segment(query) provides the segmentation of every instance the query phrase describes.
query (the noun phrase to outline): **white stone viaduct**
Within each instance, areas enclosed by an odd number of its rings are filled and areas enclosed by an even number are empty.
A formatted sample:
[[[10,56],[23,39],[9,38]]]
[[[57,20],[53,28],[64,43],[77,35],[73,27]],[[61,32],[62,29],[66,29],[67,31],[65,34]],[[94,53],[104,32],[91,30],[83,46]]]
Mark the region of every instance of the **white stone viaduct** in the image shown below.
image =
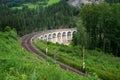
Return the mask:
[[[77,30],[76,28],[71,28],[67,29],[62,29],[50,30],[42,32],[39,36],[38,39],[43,40],[49,41],[55,43],[64,44],[65,45],[69,45],[69,44],[73,37],[73,34],[75,34]]]

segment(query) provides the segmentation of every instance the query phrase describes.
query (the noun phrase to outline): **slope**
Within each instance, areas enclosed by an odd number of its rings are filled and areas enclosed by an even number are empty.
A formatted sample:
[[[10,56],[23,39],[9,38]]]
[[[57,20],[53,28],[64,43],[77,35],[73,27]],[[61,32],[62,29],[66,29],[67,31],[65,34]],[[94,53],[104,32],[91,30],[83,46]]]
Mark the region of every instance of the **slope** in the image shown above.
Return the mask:
[[[19,41],[20,40],[16,37],[17,35],[16,33],[13,29],[12,31],[6,32],[0,32],[0,80],[88,80],[88,78],[80,76],[76,74],[74,74],[70,72],[65,71],[59,68],[59,66],[54,63],[54,62],[49,59],[46,61],[44,60],[40,57],[34,54],[32,54],[28,52],[20,46]]]
[[[86,73],[92,74],[95,73],[101,78],[104,80],[119,80],[120,78],[120,70],[119,72],[120,68],[120,58],[116,57],[115,57],[112,55],[105,53],[98,49],[94,50],[85,50],[85,57],[86,69]],[[44,52],[45,52],[46,48],[46,45],[47,45],[48,49],[48,51],[47,55],[51,56],[52,58],[57,52],[56,58],[57,56],[57,60],[67,64],[79,70],[82,70],[82,47],[80,46],[71,46],[73,45],[68,46],[64,45],[56,44],[49,42],[46,43],[46,41],[36,40],[35,40],[34,44],[35,44],[37,48]]]

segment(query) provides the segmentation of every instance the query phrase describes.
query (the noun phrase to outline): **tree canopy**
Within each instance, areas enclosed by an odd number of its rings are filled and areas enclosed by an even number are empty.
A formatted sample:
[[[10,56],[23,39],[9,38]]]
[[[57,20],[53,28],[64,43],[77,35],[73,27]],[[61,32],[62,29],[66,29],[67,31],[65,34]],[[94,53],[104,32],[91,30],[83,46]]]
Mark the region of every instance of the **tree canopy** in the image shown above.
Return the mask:
[[[23,35],[27,33],[33,32],[34,31],[38,31],[48,29],[53,29],[62,28],[75,27],[75,22],[73,21],[73,17],[78,14],[78,9],[74,8],[75,7],[69,6],[66,2],[66,1],[62,0],[64,1],[62,1],[58,3],[45,8],[40,6],[36,7],[36,9],[29,9],[27,6],[23,6],[23,10],[22,8],[21,10],[8,8],[8,7],[4,5],[0,5],[0,26],[1,26],[0,30],[3,31],[6,26],[11,26],[11,27],[16,29],[19,35]]]
[[[107,3],[101,3],[99,4],[88,4],[83,6],[80,11],[80,15],[84,26],[85,26],[87,34],[87,48],[92,49],[99,48],[106,52],[111,53],[112,53],[117,56],[120,56],[119,51],[120,53],[120,34],[119,36],[120,30],[120,4],[118,3],[119,4],[114,4],[110,5]],[[79,35],[78,38],[80,38]]]

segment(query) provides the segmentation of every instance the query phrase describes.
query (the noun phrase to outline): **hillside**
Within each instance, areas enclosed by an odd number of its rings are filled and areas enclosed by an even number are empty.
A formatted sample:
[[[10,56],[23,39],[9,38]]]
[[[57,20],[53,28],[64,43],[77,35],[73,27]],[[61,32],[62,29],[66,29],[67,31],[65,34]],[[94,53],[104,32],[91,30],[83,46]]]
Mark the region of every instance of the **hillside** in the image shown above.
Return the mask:
[[[1,6],[3,4],[13,9],[21,9],[26,6],[27,7],[31,9],[34,9],[40,6],[45,7],[52,5],[59,2],[61,0],[4,0],[0,1]]]
[[[53,5],[51,5],[52,2],[48,3],[52,6],[46,7],[42,7],[40,6],[35,9],[31,9],[24,6],[24,8],[22,9],[12,9],[7,7],[3,5],[0,5],[0,31],[3,31],[6,26],[11,26],[11,27],[16,29],[18,34],[18,35],[22,36],[28,33],[30,33],[36,31],[42,31],[46,29],[54,29],[61,28],[76,27],[75,22],[73,17],[78,14],[78,10],[75,8],[68,5],[65,1],[62,1]]]
[[[95,73],[101,78],[104,80],[119,80],[120,78],[120,70],[119,72],[120,68],[120,58],[116,57],[115,57],[112,55],[105,53],[98,49],[94,50],[90,50],[86,49],[85,52],[85,57],[86,69],[86,73],[92,74]],[[64,45],[56,44],[49,42],[47,43],[48,49],[48,53],[46,54],[52,57],[53,57],[56,52],[57,54],[57,60],[67,64],[82,71],[82,47],[80,46],[74,46],[70,45],[68,46]],[[38,49],[39,49],[44,52],[45,52],[46,48],[46,41],[36,40],[34,43]]]
[[[46,61],[44,60],[40,57],[34,54],[28,52],[20,46],[19,39],[15,36],[17,36],[14,30],[7,32],[0,32],[0,80],[89,80],[89,78],[83,77],[67,71],[65,71],[61,69],[60,69],[58,65],[54,64],[54,62],[49,59]]]

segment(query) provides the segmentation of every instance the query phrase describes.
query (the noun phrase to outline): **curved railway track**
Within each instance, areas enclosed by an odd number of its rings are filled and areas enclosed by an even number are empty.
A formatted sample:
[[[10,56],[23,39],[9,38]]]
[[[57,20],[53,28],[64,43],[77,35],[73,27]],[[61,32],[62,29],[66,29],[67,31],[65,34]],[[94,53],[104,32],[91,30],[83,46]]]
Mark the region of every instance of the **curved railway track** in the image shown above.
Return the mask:
[[[36,35],[40,33],[32,33],[24,36],[23,37],[21,41],[21,44],[27,51],[38,54],[40,56],[45,59],[46,59],[49,57],[35,47],[33,44],[33,41],[35,38],[34,36]],[[69,66],[61,62],[57,61],[57,63],[62,69],[71,71],[80,75],[85,76],[85,74],[76,69]],[[32,38],[34,37],[34,39]]]

